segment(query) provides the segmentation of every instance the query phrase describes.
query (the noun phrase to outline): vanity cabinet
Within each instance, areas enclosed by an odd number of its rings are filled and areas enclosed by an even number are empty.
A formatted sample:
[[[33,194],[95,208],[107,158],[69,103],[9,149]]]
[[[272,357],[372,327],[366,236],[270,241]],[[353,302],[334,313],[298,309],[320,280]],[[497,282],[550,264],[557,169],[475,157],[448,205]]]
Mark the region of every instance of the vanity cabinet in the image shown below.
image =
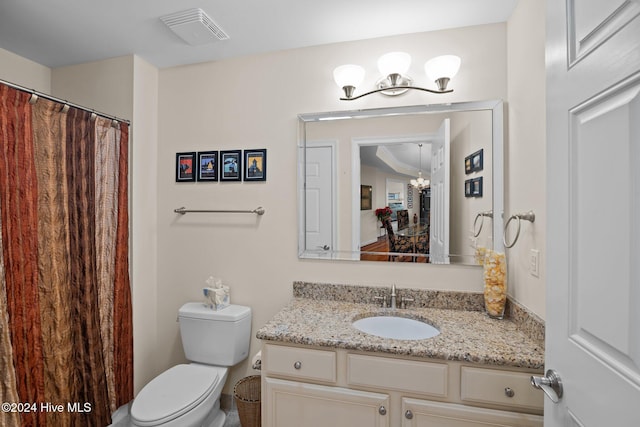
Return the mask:
[[[339,349],[331,350],[270,342],[264,344],[262,351],[262,422],[265,427],[318,426],[456,427],[499,426],[542,427],[543,393],[529,385],[530,374],[541,374],[535,371],[466,364],[461,362],[365,353]]]
[[[468,427],[489,426],[512,427],[543,427],[542,416],[514,412],[474,407],[450,403],[444,403],[408,398],[402,398],[402,427]]]
[[[390,427],[387,411],[389,404],[389,395],[385,394],[367,392],[338,387],[334,387],[277,379],[265,377],[263,386],[267,399],[263,400],[263,426],[291,427],[352,427],[357,426]]]

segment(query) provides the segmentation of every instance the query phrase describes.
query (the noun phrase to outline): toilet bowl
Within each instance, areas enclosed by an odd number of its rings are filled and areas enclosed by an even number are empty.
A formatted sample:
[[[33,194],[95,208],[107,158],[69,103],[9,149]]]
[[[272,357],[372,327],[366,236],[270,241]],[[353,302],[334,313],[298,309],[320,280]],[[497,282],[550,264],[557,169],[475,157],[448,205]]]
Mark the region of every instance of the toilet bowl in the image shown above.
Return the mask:
[[[181,427],[200,426],[221,427],[225,420],[225,413],[219,410],[219,400],[228,372],[228,368],[203,365],[194,363],[177,365],[162,373],[143,388],[136,398],[131,409],[131,419],[134,426],[147,427]],[[211,412],[216,412],[219,418],[215,423],[206,421]]]
[[[135,398],[131,407],[131,421],[133,426],[146,427],[223,427],[226,417],[220,407],[220,398],[228,373],[228,368],[247,358],[250,336],[251,314],[250,308],[241,306],[231,306],[219,311],[208,310],[201,303],[187,303],[180,310],[178,318],[185,355],[194,363],[176,365],[161,374],[148,383]]]

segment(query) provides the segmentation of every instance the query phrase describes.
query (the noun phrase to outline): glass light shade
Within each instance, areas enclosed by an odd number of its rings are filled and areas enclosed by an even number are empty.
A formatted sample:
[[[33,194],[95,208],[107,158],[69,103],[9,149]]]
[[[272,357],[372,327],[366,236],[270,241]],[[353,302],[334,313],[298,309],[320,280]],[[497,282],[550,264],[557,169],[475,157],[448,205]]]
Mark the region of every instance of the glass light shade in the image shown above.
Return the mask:
[[[378,60],[378,68],[383,77],[393,74],[405,74],[409,69],[411,62],[411,56],[404,52],[391,52],[381,56]]]
[[[350,86],[357,87],[361,84],[364,78],[365,71],[363,67],[356,65],[351,64],[347,64],[338,67],[334,69],[333,73],[334,79],[339,88],[343,88],[346,86]]]
[[[411,185],[418,188],[423,188],[429,186],[430,182],[430,181],[423,178],[422,176],[422,172],[420,171],[417,179],[414,179],[410,180]]]
[[[431,59],[425,63],[425,72],[431,81],[435,81],[441,78],[453,78],[459,70],[461,62],[460,57],[453,55],[443,55]]]

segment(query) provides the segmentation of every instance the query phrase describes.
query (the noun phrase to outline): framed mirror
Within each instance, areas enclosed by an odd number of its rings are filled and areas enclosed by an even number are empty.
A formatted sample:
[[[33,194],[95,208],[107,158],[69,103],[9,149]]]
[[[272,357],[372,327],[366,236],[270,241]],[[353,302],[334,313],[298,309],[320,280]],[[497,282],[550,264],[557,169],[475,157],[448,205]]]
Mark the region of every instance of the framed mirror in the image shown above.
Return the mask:
[[[478,265],[476,257],[486,248],[502,251],[503,175],[503,102],[499,100],[304,114],[299,114],[298,180],[299,258]]]

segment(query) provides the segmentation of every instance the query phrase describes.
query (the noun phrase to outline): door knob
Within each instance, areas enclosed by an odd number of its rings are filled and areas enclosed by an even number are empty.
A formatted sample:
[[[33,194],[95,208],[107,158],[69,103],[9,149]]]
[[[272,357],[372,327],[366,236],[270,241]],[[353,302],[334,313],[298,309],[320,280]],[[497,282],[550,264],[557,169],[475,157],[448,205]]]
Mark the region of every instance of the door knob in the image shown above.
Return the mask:
[[[546,371],[545,376],[531,376],[531,382],[532,386],[543,391],[554,403],[558,403],[563,394],[563,389],[561,379],[555,370],[550,369]]]

